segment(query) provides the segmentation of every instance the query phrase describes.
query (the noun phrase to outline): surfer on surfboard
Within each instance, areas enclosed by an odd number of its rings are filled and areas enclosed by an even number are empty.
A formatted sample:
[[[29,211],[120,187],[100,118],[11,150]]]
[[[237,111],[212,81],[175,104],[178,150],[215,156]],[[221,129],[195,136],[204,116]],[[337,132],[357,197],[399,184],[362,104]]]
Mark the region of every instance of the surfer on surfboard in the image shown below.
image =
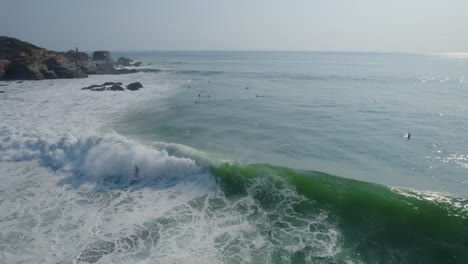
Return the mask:
[[[408,133],[403,137],[407,138],[408,141],[411,137],[411,136],[410,132],[406,132]]]

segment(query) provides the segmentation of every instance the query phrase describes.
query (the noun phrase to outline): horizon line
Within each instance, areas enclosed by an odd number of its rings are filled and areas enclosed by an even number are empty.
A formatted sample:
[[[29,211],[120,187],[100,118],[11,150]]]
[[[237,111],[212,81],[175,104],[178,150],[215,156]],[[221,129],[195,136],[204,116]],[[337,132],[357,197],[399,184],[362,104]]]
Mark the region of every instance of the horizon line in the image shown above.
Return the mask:
[[[303,52],[326,53],[356,53],[379,54],[397,54],[428,55],[457,55],[468,56],[468,52],[439,52],[441,51],[433,52],[429,52],[395,51],[362,51],[340,50],[233,50],[225,49],[227,50],[216,49],[210,50],[212,49],[176,49],[172,50],[170,49],[140,50],[114,50],[96,49],[94,50],[80,50],[84,52],[105,51],[120,53],[129,52],[185,52],[285,52],[285,53],[289,52],[293,53],[294,52]],[[69,49],[70,51],[75,49]],[[67,52],[66,50],[61,52]]]

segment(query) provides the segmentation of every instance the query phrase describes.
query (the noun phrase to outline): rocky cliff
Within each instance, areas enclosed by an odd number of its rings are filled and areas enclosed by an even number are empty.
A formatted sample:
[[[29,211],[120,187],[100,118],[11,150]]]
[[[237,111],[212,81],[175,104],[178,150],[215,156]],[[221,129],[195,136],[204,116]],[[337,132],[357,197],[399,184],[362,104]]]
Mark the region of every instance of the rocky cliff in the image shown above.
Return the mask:
[[[120,69],[115,69],[111,57],[110,52],[104,51],[97,52],[105,57],[105,59],[99,60],[92,60],[88,54],[72,50],[65,52],[56,52],[47,50],[36,46],[30,43],[13,38],[0,36],[0,79],[13,80],[34,80],[64,78],[83,78],[88,76],[88,74],[124,74],[137,72],[136,70]]]

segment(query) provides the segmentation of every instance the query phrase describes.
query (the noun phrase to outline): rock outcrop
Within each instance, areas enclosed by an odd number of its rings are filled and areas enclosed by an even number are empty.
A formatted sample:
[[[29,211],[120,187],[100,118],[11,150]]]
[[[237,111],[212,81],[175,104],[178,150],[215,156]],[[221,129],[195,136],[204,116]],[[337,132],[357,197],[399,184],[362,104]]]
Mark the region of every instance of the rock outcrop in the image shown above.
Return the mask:
[[[110,52],[106,51],[95,51],[93,54],[93,63],[94,67],[90,73],[91,74],[126,74],[139,72],[137,70],[133,69],[117,69],[113,66],[117,65],[115,64],[119,65],[119,62],[115,63],[112,59]],[[127,62],[130,64],[127,66],[132,66],[129,62],[132,60],[121,57],[117,60],[123,62]],[[123,58],[124,60],[121,59]],[[123,65],[126,66],[128,65]]]
[[[93,61],[97,61],[105,63],[111,63],[112,61],[111,53],[108,51],[94,51],[93,54]]]
[[[5,72],[5,71],[7,67],[10,63],[10,61],[8,60],[1,60],[0,58],[0,80],[4,78]]]
[[[138,67],[142,66],[143,63],[141,62],[136,62],[132,64],[133,60],[130,59],[125,57],[119,57],[116,62],[116,65],[121,66],[131,66]]]
[[[96,65],[93,61],[92,63],[90,56],[87,53],[75,51],[76,50],[71,50],[65,53],[59,53],[64,56],[70,61],[74,63],[78,66],[87,74],[96,74],[97,70]]]
[[[84,87],[80,90],[100,91],[123,91],[126,89],[122,87],[122,83],[120,82],[106,82],[100,85],[93,85],[85,87]],[[139,82],[135,82],[126,86],[128,90],[135,91],[143,87],[141,83]]]
[[[105,82],[104,84],[100,85],[93,85],[86,87],[82,88],[81,90],[101,91],[122,91],[126,90],[121,86],[123,84],[120,82]]]
[[[132,60],[128,58],[123,57],[119,57],[117,60],[117,65],[126,66],[131,66],[131,64]]]
[[[143,85],[139,82],[133,82],[135,83],[130,83],[130,84],[126,86],[128,90],[135,91],[141,89],[139,88],[143,88]]]
[[[35,80],[65,78],[83,78],[88,76],[88,74],[125,74],[138,72],[138,70],[132,69],[115,69],[112,59],[110,51],[94,51],[92,58],[87,54],[83,52],[78,52],[78,50],[71,50],[67,52],[56,52],[47,50],[34,45],[14,38],[4,37],[0,37],[0,79],[15,80]],[[127,58],[129,65],[131,60]]]
[[[77,64],[70,61],[64,57],[62,56],[53,56],[49,58],[48,58],[43,61],[43,63],[47,68],[50,72],[55,73],[55,75],[59,78],[83,78],[88,76]]]
[[[76,50],[68,50],[70,51],[63,53],[59,53],[64,56],[71,61],[71,62],[80,64],[89,62],[90,58],[90,57],[87,53],[75,51]]]
[[[83,78],[88,76],[82,69],[61,55],[51,54],[46,54],[38,58],[27,58],[27,57],[15,59],[9,63],[5,70],[3,78],[5,79],[24,80],[40,80],[45,79],[68,78]]]
[[[80,67],[73,63],[63,55],[59,53],[40,48],[29,43],[12,38],[6,37],[0,37],[0,78],[6,79],[27,80],[56,79],[54,78],[83,78],[88,76]]]
[[[124,74],[135,73],[139,71],[135,69],[124,69],[126,68],[120,69],[116,69],[112,63],[101,63],[99,64],[95,64],[95,72],[91,73],[94,74]]]

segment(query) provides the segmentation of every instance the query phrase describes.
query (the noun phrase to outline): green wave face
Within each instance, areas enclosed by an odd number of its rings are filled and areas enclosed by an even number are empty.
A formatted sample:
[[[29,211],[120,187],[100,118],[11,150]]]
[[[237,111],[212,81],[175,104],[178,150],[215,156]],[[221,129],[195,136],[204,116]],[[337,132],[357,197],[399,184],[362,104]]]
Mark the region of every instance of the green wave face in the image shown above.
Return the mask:
[[[369,263],[461,263],[468,259],[468,203],[466,199],[445,197],[437,194],[419,192],[388,188],[380,185],[342,178],[319,172],[306,172],[260,164],[240,166],[225,163],[218,167],[211,168],[228,200],[235,202],[248,197],[254,201],[244,209],[246,216],[252,224],[257,223],[257,232],[270,241],[269,255],[262,254],[261,259],[276,263],[316,263],[343,262],[347,261]]]

